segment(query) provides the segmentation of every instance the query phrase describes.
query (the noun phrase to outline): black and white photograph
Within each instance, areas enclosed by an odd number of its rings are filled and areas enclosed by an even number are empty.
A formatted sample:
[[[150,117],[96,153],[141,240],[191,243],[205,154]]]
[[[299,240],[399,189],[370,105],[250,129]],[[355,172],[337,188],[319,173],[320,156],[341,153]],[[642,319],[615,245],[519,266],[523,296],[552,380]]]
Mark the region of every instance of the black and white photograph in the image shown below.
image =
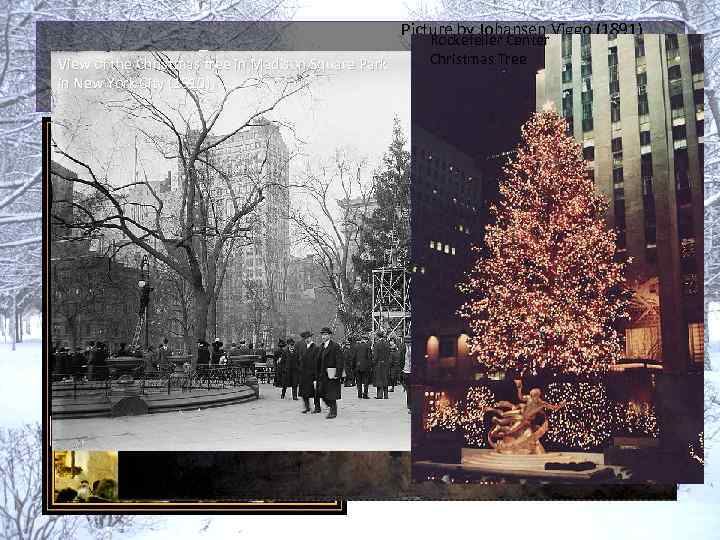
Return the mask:
[[[49,290],[51,342],[49,373],[53,447],[63,449],[254,451],[407,451],[410,446],[410,416],[407,390],[410,324],[408,257],[410,153],[410,58],[408,52],[153,52],[52,52],[52,99]]]

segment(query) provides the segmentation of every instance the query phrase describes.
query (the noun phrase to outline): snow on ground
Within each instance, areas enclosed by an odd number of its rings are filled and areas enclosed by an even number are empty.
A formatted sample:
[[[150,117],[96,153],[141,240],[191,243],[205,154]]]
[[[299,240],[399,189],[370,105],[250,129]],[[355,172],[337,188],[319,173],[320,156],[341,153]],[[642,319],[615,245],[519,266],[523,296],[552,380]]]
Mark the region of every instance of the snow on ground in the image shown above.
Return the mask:
[[[349,451],[408,451],[410,447],[410,417],[405,406],[405,394],[400,386],[390,393],[388,400],[358,400],[355,388],[344,388],[337,418],[330,420],[325,418],[326,410],[321,414],[301,414],[302,400],[280,399],[280,389],[261,383],[259,400],[246,403],[199,410],[171,412],[132,417],[53,420],[52,428],[53,444],[56,448],[75,449],[161,450],[184,451],[202,450],[231,451]]]
[[[40,339],[35,339],[16,344],[16,350],[12,352],[10,343],[0,343],[0,400],[3,404],[0,408],[0,427],[17,427],[26,423],[40,422],[42,413],[42,354],[41,343]]]
[[[706,420],[704,432],[706,437],[704,452],[705,461],[704,470],[704,485],[682,485],[678,487],[678,500],[683,501],[706,502],[720,502],[720,420],[711,424]],[[705,381],[710,383],[715,390],[720,396],[720,354],[714,354],[712,360],[714,370],[704,372]],[[715,435],[711,440],[707,438]]]
[[[586,540],[627,539],[651,538],[655,540],[674,540],[678,538],[713,538],[711,531],[720,529],[720,514],[710,504],[687,504],[672,502],[637,502],[620,504],[610,501],[580,502],[522,501],[414,501],[407,503],[388,501],[349,501],[347,517],[278,516],[268,520],[267,516],[216,516],[211,519],[204,516],[177,516],[165,518],[158,531],[141,533],[130,537],[134,540],[169,538],[173,540],[236,538],[255,539],[278,538],[317,539],[319,530],[337,530],[344,540],[367,539],[369,527],[375,525],[381,529],[383,538],[467,538],[471,531],[481,529],[483,536],[493,537],[507,535],[507,525],[521,521],[532,525],[532,537],[537,540],[574,540],[580,537]],[[118,535],[114,540],[130,538]]]

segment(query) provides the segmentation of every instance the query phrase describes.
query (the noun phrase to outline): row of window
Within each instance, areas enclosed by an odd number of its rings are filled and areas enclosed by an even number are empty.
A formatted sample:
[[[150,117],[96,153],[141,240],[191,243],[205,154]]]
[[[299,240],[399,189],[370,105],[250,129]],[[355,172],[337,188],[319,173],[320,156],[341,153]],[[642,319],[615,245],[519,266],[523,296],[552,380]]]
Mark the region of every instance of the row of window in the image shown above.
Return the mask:
[[[433,249],[446,254],[455,255],[456,253],[456,248],[451,246],[448,244],[444,244],[439,241],[430,241],[429,245],[430,249]]]

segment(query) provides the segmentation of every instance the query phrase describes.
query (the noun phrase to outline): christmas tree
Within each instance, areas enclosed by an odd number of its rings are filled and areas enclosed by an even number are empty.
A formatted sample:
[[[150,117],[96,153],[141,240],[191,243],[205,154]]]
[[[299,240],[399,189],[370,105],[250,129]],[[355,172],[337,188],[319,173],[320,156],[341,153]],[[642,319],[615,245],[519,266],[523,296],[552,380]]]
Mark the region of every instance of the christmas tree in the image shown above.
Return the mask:
[[[410,156],[400,120],[396,117],[393,124],[392,141],[383,157],[382,164],[373,175],[374,191],[376,206],[373,212],[367,219],[367,225],[360,240],[361,250],[353,256],[353,263],[362,283],[353,292],[352,304],[358,307],[357,323],[359,327],[371,320],[372,300],[372,271],[387,266],[407,267],[409,257],[409,216]]]
[[[615,232],[608,229],[604,220],[608,203],[595,191],[578,143],[566,134],[566,121],[551,110],[535,113],[522,129],[522,139],[515,158],[506,167],[500,185],[500,200],[490,211],[496,222],[486,227],[485,249],[475,248],[481,255],[459,289],[469,298],[459,311],[471,325],[470,352],[489,370],[513,369],[524,374],[545,368],[557,372],[600,372],[621,356],[621,342],[613,323],[626,315],[627,295],[622,291],[624,264],[615,260]]]

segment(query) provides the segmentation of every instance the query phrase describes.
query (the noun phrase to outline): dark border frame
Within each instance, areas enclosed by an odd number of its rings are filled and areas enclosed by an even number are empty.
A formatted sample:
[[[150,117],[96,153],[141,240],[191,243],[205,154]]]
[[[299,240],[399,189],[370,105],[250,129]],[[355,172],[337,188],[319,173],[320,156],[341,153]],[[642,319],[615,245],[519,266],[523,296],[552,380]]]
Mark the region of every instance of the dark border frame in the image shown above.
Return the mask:
[[[106,503],[56,503],[53,499],[53,473],[50,402],[49,352],[51,340],[50,299],[49,294],[50,278],[50,225],[49,212],[51,200],[51,117],[42,117],[42,179],[43,183],[42,200],[42,225],[43,229],[42,246],[43,279],[42,296],[43,315],[42,320],[42,382],[43,386],[42,403],[43,422],[42,427],[42,475],[43,479],[42,502],[42,514],[128,514],[266,514],[285,515],[292,514],[315,515],[347,515],[347,501],[339,499],[295,501],[258,500],[233,502],[209,501],[149,501]]]

